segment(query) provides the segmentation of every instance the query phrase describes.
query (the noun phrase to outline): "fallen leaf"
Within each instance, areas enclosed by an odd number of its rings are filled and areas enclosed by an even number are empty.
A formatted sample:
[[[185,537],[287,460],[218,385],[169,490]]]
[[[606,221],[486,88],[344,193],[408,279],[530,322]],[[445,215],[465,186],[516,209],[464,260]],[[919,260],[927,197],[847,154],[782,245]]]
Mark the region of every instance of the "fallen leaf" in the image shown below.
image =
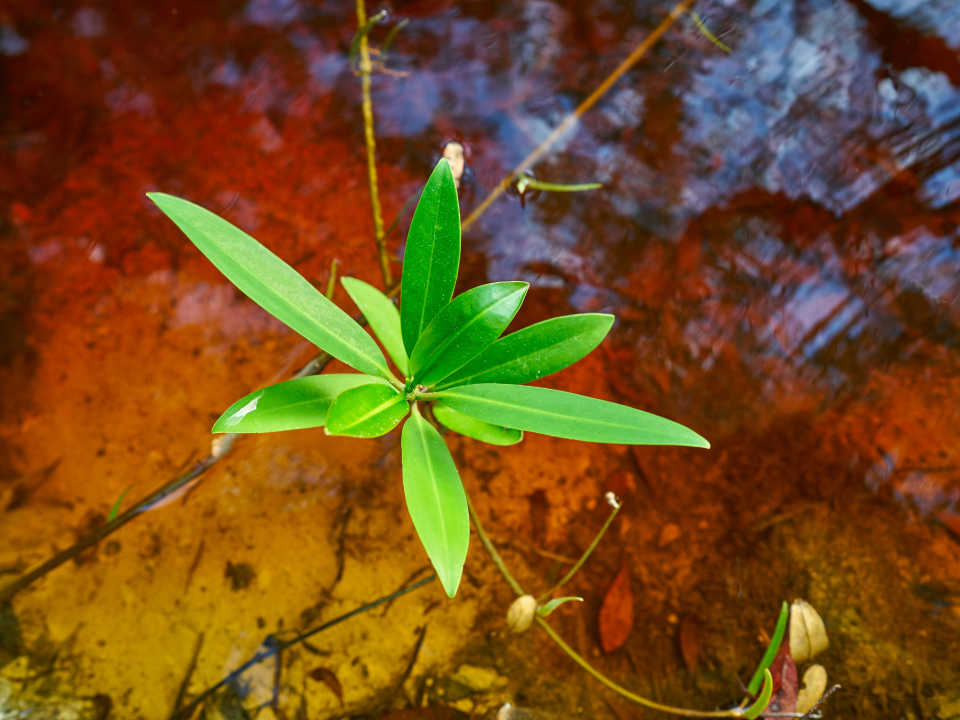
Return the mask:
[[[336,675],[330,670],[324,667],[318,667],[310,672],[308,675],[311,679],[323,682],[336,696],[343,707],[343,696],[342,687]]]
[[[621,647],[625,642],[633,625],[634,617],[633,599],[626,556],[624,556],[621,568],[607,592],[601,607],[599,619],[599,628],[601,643],[604,651],[609,653]]]
[[[778,653],[770,667],[771,674],[773,678],[773,695],[770,702],[764,711],[762,717],[766,717],[771,713],[792,713],[796,712],[798,685],[796,665],[788,649],[784,646]]]
[[[820,664],[815,664],[808,668],[804,674],[802,680],[804,687],[798,692],[795,712],[806,713],[821,699],[827,687],[827,675],[825,670]]]
[[[681,618],[679,634],[680,650],[688,670],[692,676],[695,671],[699,654],[700,642],[700,625],[696,619],[688,616]]]

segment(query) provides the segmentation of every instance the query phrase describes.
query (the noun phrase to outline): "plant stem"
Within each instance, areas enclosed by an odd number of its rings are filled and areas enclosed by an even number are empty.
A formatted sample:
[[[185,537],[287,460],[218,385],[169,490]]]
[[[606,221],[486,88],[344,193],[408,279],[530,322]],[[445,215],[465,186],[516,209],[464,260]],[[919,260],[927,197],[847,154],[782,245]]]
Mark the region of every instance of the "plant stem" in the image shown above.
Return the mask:
[[[362,97],[362,106],[367,154],[369,183],[376,244],[378,249],[384,287],[388,289],[392,284],[392,276],[386,244],[378,187],[377,172],[375,158],[376,150],[375,145],[373,112],[370,91],[371,65],[367,33],[362,33],[359,42]],[[358,29],[362,29],[367,22],[365,0],[356,0],[356,9],[358,21]]]
[[[468,511],[473,522],[481,543],[502,575],[510,586],[519,597],[526,594],[512,575],[497,551],[483,529],[475,509],[468,495],[466,496]]]
[[[508,175],[501,181],[481,203],[462,223],[462,230],[466,231],[510,185],[514,176],[519,173],[530,169],[553,145],[561,137],[574,127],[580,117],[594,105],[624,73],[640,60],[653,45],[666,31],[692,4],[694,0],[680,0],[671,12],[609,76],[580,105],[555,128],[552,133]]]
[[[725,711],[700,711],[675,708],[652,701],[635,694],[616,684],[597,671],[569,646],[564,641],[542,617],[538,616],[534,618],[556,644],[578,664],[597,680],[619,694],[645,707],[672,714],[693,717],[717,718],[724,717],[739,717],[743,715],[743,710],[737,709]]]
[[[596,670],[571,648],[564,641],[542,618],[536,615],[535,619],[556,644],[591,675],[605,685],[619,694],[641,705],[668,713],[692,717],[741,717],[745,711],[739,708],[727,711],[698,711],[675,708],[652,701],[630,692],[607,678]],[[484,530],[468,494],[466,498],[468,511],[481,543],[504,578],[518,596],[526,594],[512,575]],[[582,560],[589,554],[620,508],[616,508]]]
[[[616,505],[592,543],[573,567],[555,586],[542,594],[537,600],[538,605],[550,597],[556,591],[571,580],[593,551],[620,510],[621,505]]]
[[[331,263],[330,273],[329,274],[326,292],[326,296],[328,300],[333,301],[336,284],[338,262],[336,258],[334,258]]]

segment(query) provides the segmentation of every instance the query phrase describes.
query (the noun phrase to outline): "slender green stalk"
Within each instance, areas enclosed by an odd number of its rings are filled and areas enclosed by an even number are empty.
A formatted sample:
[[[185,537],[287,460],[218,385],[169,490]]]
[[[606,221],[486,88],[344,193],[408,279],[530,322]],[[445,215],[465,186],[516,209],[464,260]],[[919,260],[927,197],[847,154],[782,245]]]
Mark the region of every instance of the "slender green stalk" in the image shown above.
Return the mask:
[[[646,699],[627,690],[612,681],[595,669],[563,640],[542,617],[537,616],[535,620],[558,646],[580,666],[601,683],[622,696],[645,707],[671,714],[692,717],[717,718],[732,717],[740,717],[744,715],[744,711],[740,708],[724,711],[700,711],[677,708],[665,705]]]
[[[468,510],[474,525],[481,543],[502,575],[510,586],[519,597],[526,594],[522,588],[512,575],[497,551],[483,529],[471,500],[468,494],[466,495]]]
[[[578,664],[599,681],[622,696],[646,707],[672,714],[693,717],[743,717],[745,712],[742,707],[727,711],[698,711],[675,708],[652,701],[635,694],[618,685],[596,670],[571,648],[561,638],[542,617],[536,616],[536,620],[553,641]],[[482,527],[475,509],[467,494],[468,510],[481,543],[504,578],[518,596],[526,594],[512,575]],[[604,526],[605,530],[619,508],[616,508]],[[597,539],[603,534],[603,529]],[[591,548],[596,545],[596,540]]]
[[[593,551],[620,510],[621,504],[616,504],[608,518],[595,538],[588,548],[567,574],[554,586],[544,593],[537,599],[538,605],[542,603],[549,598],[552,594],[571,580]]]
[[[764,676],[764,670],[770,667],[781,645],[786,629],[789,616],[789,607],[786,601],[783,601],[781,610],[772,639],[766,650],[764,655],[748,686],[748,692],[755,696],[760,689]]]
[[[718,38],[707,28],[698,14],[694,11],[690,11],[690,15],[700,30],[708,40],[717,46],[726,53],[730,53],[731,49]]]
[[[362,99],[362,106],[367,154],[369,183],[376,244],[378,249],[382,275],[385,289],[392,285],[392,276],[386,244],[378,187],[378,182],[375,156],[376,152],[373,113],[370,88],[371,63],[367,33],[362,33],[359,40]],[[362,29],[367,22],[365,0],[356,0],[358,27]]]

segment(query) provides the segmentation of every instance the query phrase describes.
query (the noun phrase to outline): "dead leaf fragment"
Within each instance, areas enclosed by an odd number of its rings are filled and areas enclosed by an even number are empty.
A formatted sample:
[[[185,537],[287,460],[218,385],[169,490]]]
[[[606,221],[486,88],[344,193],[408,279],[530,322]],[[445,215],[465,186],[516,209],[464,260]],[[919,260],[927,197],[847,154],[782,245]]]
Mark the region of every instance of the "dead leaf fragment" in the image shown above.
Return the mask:
[[[789,648],[794,660],[799,663],[811,659],[817,654],[827,648],[829,643],[824,624],[822,619],[814,608],[806,601],[797,599],[791,606],[789,632]]]
[[[827,686],[827,674],[825,669],[820,664],[815,664],[808,668],[804,674],[802,681],[804,686],[799,692],[797,697],[796,708],[796,713],[806,713],[812,708],[823,695]]]
[[[695,671],[699,654],[700,644],[700,623],[694,618],[686,616],[681,619],[679,634],[679,638],[681,653],[690,674],[693,675]]]
[[[625,642],[633,625],[634,617],[633,599],[626,556],[625,556],[620,570],[606,594],[600,611],[599,622],[600,639],[604,651],[609,653],[621,647]]]
[[[769,717],[768,713],[794,713],[796,708],[798,683],[796,666],[787,648],[781,648],[771,665],[770,670],[773,680],[773,694],[771,699],[764,711],[763,717]]]
[[[343,707],[343,696],[342,687],[337,677],[334,672],[324,667],[318,667],[310,672],[308,675],[312,680],[323,682],[336,696]]]
[[[665,525],[662,529],[659,537],[658,546],[662,548],[671,543],[677,540],[681,537],[681,532],[680,527],[676,524],[670,523]]]

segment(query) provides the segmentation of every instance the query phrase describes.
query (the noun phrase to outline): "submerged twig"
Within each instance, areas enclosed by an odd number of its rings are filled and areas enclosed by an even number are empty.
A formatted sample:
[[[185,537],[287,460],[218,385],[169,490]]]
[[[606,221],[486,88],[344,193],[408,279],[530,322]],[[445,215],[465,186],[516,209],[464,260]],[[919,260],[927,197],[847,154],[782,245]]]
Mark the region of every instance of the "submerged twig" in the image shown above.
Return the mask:
[[[199,655],[202,648],[205,636],[203,632],[199,632],[193,653],[184,678],[181,684],[175,701],[174,712],[175,717],[179,713],[188,689],[190,681],[198,663]]]
[[[241,674],[250,668],[275,655],[279,657],[280,653],[316,634],[353,617],[422,587],[435,580],[437,576],[434,574],[427,578],[353,610],[310,630],[300,634],[290,640],[278,642],[272,634],[263,643],[268,649],[259,652],[252,658],[217,683],[206,690],[181,709],[177,711],[171,716],[171,720],[177,720],[189,711],[210,697],[224,686],[237,680]]]
[[[371,64],[367,32],[361,32],[359,40],[360,65],[364,130],[367,152],[367,163],[375,237],[379,256],[382,275],[385,289],[393,283],[389,257],[386,247],[385,236],[378,187],[378,182],[375,158],[376,149],[375,145],[373,113],[370,89]],[[358,27],[363,28],[367,24],[365,0],[356,0]]]
[[[338,261],[335,257],[331,263],[325,296],[328,300],[333,301],[336,285]]]
[[[143,512],[183,490],[230,452],[237,434],[229,433],[217,437],[213,442],[212,452],[194,465],[185,473],[179,474],[129,509],[93,532],[81,538],[71,547],[58,553],[38,567],[0,590],[0,605],[12,599],[17,593],[114,532]],[[299,378],[319,374],[333,358],[322,350],[293,376]],[[393,297],[401,290],[398,282],[387,288],[387,297]],[[362,326],[366,326],[366,320],[361,313],[353,319]]]
[[[573,128],[579,118],[593,106],[612,86],[616,81],[644,56],[653,45],[680,16],[693,4],[693,0],[680,0],[671,12],[609,76],[569,115],[525,158],[493,189],[481,203],[462,223],[462,230],[467,230],[512,183],[514,176],[529,169],[566,133]]]

